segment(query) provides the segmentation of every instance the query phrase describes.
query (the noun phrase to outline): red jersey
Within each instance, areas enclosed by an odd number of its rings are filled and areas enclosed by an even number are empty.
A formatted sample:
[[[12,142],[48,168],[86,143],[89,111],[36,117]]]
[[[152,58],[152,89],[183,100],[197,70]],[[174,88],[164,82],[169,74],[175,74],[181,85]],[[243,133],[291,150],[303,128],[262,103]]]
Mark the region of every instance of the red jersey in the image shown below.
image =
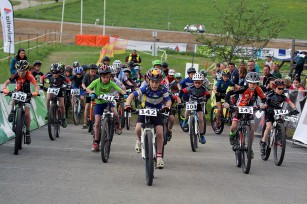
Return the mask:
[[[18,73],[16,73],[9,78],[9,79],[12,83],[15,79],[16,83],[16,89],[17,91],[21,91],[25,93],[30,93],[30,84],[31,82],[34,86],[36,83],[36,81],[34,77],[30,71],[27,71],[26,76],[23,78],[19,77]]]

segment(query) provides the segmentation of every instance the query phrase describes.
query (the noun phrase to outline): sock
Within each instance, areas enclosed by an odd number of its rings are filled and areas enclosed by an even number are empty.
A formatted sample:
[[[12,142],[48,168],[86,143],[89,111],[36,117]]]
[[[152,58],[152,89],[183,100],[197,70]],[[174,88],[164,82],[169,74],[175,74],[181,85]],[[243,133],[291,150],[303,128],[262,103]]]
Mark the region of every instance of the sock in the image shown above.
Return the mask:
[[[161,159],[162,155],[161,153],[157,153],[157,157],[160,157]]]

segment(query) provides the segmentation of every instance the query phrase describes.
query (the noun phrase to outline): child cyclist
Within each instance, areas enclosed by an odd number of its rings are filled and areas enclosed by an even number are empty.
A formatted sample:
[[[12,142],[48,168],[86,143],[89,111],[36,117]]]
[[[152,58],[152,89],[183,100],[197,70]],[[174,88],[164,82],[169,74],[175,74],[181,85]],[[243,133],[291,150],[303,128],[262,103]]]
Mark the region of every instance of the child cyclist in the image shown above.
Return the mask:
[[[182,93],[186,93],[190,94],[190,101],[196,101],[197,103],[197,110],[196,110],[198,117],[199,121],[200,141],[203,145],[207,142],[206,141],[204,133],[204,119],[203,115],[204,111],[204,105],[200,103],[203,102],[209,99],[210,97],[210,93],[204,85],[203,86],[204,77],[201,73],[197,73],[193,75],[193,81],[194,85],[188,87],[181,90],[180,95],[181,97]],[[190,111],[187,110],[185,113],[185,118],[186,118],[183,124],[187,127],[187,123],[188,117]]]
[[[83,74],[84,71],[82,67],[76,67],[74,70],[75,75],[73,75],[70,79],[70,80],[72,83],[72,89],[79,89],[80,91],[81,106],[84,107],[85,107],[85,102],[84,98],[85,92],[82,86],[82,82],[84,77]],[[75,95],[76,94],[72,94],[71,101],[71,107],[73,107]]]
[[[143,96],[144,98],[144,103],[145,103],[143,108],[151,108],[162,109],[162,106],[165,102],[165,109],[170,110],[171,102],[167,88],[160,84],[163,77],[161,70],[157,68],[155,68],[147,72],[147,76],[149,80],[149,85],[142,87],[136,91],[130,94],[127,100],[125,105],[125,109],[131,109],[130,104],[134,97]],[[157,167],[161,169],[164,167],[164,162],[162,158],[163,136],[163,116],[158,114],[156,117],[152,118],[152,121],[155,128],[157,139]],[[137,124],[135,129],[137,136],[136,144],[135,148],[136,152],[141,153],[141,126],[145,121],[145,116],[138,116]]]
[[[271,130],[272,124],[274,121],[274,109],[282,109],[282,106],[284,102],[286,102],[295,110],[291,113],[295,114],[299,113],[296,108],[294,104],[290,101],[290,99],[285,96],[283,92],[285,87],[285,83],[280,79],[276,79],[274,82],[274,89],[268,93],[266,97],[267,99],[267,106],[265,114],[266,128],[263,135],[262,139],[260,142],[260,149],[261,155],[265,155],[265,148],[267,139],[269,134]]]
[[[98,73],[100,77],[92,82],[86,89],[86,91],[90,94],[92,98],[96,98],[96,96],[99,96],[103,94],[107,94],[109,95],[111,94],[111,90],[114,89],[122,94],[126,94],[126,92],[119,87],[112,81],[110,79],[111,70],[109,66],[107,65],[103,65],[98,69]],[[92,145],[91,151],[95,152],[99,151],[100,135],[100,129],[101,117],[103,113],[105,108],[107,108],[108,104],[108,102],[103,100],[100,100],[96,99],[95,116],[95,138]],[[112,103],[112,108],[114,108],[114,106]]]
[[[224,69],[222,72],[222,79],[218,80],[213,89],[213,91],[215,94],[217,108],[216,119],[216,124],[215,122],[216,127],[219,127],[220,123],[221,104],[221,100],[225,98],[226,91],[229,86],[234,86],[234,83],[229,79],[231,74],[229,70],[228,69]]]
[[[27,61],[25,60],[21,60],[17,62],[16,61],[15,68],[17,69],[17,73],[13,75],[3,84],[2,89],[2,90],[4,94],[8,94],[9,92],[8,88],[7,87],[11,82],[16,81],[16,91],[21,91],[25,93],[31,93],[30,87],[30,83],[32,83],[33,84],[35,88],[35,92],[32,93],[32,96],[37,96],[38,94],[39,88],[36,81],[34,77],[28,69],[29,69],[29,65]],[[30,98],[26,100],[25,105],[25,116],[26,132],[26,136],[25,140],[26,144],[31,144],[30,129],[31,120],[30,115],[30,106],[31,106],[30,102]],[[11,113],[15,114],[15,111],[13,106],[12,109]],[[14,121],[10,121],[8,122],[12,122]]]
[[[188,76],[189,77],[185,78],[177,84],[179,90],[186,88],[193,84],[193,79],[192,81],[193,76],[196,72],[195,68],[194,67],[190,67],[187,71]],[[182,98],[184,102],[189,100],[189,94],[184,94],[183,93]]]
[[[256,72],[249,72],[246,76],[246,78],[247,86],[242,87],[238,90],[232,90],[227,93],[225,100],[224,106],[225,108],[229,108],[229,103],[230,97],[231,95],[240,94],[242,95],[237,102],[238,106],[253,106],[256,101],[257,101],[257,97],[261,97],[261,101],[260,108],[263,109],[265,108],[266,97],[262,90],[259,86],[258,84],[260,80],[259,74]],[[241,114],[238,113],[238,110],[237,110],[233,112],[232,117],[232,124],[230,128],[229,138],[230,140],[231,145],[233,145],[238,122],[239,119],[240,121]],[[253,115],[250,115],[250,119],[249,117],[251,128],[251,144],[253,144],[255,126],[253,118]],[[254,155],[253,151],[252,150],[251,153],[253,159]]]

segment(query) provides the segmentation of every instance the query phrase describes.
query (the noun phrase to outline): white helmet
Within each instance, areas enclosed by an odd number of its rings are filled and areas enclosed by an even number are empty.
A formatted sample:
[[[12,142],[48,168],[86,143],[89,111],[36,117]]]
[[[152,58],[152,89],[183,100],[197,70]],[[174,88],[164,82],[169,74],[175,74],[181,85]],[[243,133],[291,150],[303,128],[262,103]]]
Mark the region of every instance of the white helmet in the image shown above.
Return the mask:
[[[117,74],[117,70],[114,66],[110,66],[111,74]]]
[[[122,67],[122,62],[119,60],[115,60],[112,65],[115,69],[118,69]]]
[[[139,66],[135,66],[134,69],[137,70],[141,70],[141,67]]]
[[[174,76],[176,72],[175,71],[174,69],[170,69],[168,73],[170,76]]]
[[[195,81],[203,81],[204,79],[204,78],[203,74],[197,73],[195,75],[194,73],[192,80]]]
[[[245,78],[246,82],[253,83],[259,83],[260,79],[259,74],[256,72],[248,72]]]

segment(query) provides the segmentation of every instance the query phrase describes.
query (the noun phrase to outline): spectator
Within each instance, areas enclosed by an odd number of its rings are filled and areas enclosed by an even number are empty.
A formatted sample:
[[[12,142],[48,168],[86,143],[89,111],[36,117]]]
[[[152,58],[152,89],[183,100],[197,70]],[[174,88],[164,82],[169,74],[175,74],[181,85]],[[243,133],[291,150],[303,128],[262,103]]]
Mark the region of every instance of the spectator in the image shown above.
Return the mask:
[[[28,61],[25,51],[23,48],[20,48],[18,51],[17,56],[16,54],[15,58],[12,59],[10,66],[10,71],[11,75],[14,75],[17,71],[15,67],[16,62],[20,60],[26,60]]]
[[[290,88],[291,84],[291,78],[288,76],[286,76],[283,80],[285,84],[285,88],[288,89]]]
[[[276,78],[282,79],[282,75],[281,74],[279,71],[279,64],[275,62],[274,64],[273,62],[273,68],[272,66],[271,74]]]
[[[271,67],[273,66],[272,55],[271,54],[267,54],[266,56],[266,60],[265,65],[269,65],[267,66]]]
[[[238,85],[241,86],[245,86],[245,79],[247,72],[247,68],[246,70],[245,64],[241,64],[239,67],[239,76]]]
[[[41,65],[42,65],[41,61],[37,60],[34,62],[33,68],[31,72],[32,72],[32,74],[36,80],[38,83],[40,78],[40,77],[44,75],[40,70],[41,69]]]
[[[214,70],[210,70],[211,75],[213,76],[216,81],[217,79],[217,81],[221,79],[222,75],[221,74],[221,67],[220,69],[221,64],[220,63],[216,63],[215,69],[216,68],[214,72]]]
[[[306,95],[304,91],[305,91],[305,89],[302,85],[301,87],[301,82],[300,78],[296,77],[293,81],[292,85],[290,86],[289,90],[296,91],[302,91],[300,92],[304,95]]]
[[[239,72],[237,68],[236,68],[234,63],[232,62],[230,62],[228,67],[231,74],[231,78],[230,79],[234,84],[238,84],[239,82]]]
[[[256,72],[255,67],[255,63],[253,59],[250,59],[248,62],[247,67],[247,71],[250,72]]]
[[[137,50],[134,49],[132,53],[130,54],[128,58],[128,62],[133,61],[134,63],[138,63],[138,64],[142,62],[141,57],[137,54]]]
[[[268,79],[273,78],[275,77],[270,73],[270,67],[268,65],[264,65],[263,70],[264,76],[262,84],[262,87],[261,87],[264,92],[268,91],[267,90],[268,87],[269,89]]]
[[[307,60],[307,52],[303,51],[302,53],[297,56],[296,64],[295,69],[295,77],[300,77],[304,67],[304,64]]]

